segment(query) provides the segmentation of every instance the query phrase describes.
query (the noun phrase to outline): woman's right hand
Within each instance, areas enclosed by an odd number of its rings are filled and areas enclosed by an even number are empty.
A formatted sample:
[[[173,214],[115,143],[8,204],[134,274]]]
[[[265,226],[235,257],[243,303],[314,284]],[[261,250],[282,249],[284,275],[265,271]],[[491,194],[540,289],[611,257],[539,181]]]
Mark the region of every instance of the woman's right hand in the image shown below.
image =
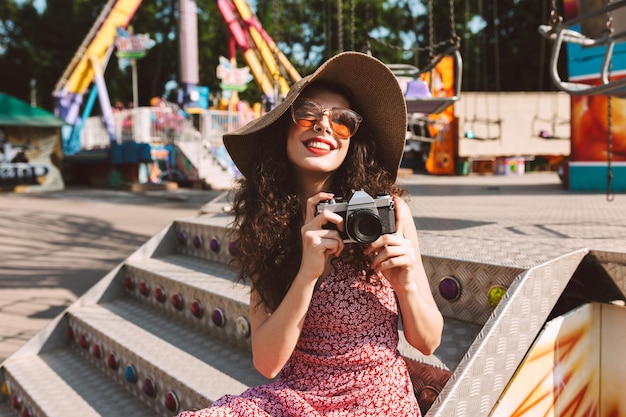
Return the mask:
[[[324,224],[335,223],[340,230],[344,230],[343,217],[328,210],[316,215],[317,205],[322,201],[332,198],[333,194],[321,192],[307,200],[305,220],[301,229],[302,243],[302,259],[299,271],[278,308],[270,314],[260,303],[259,296],[253,286],[250,298],[253,362],[257,370],[270,379],[275,377],[292,355],[301,333],[317,280],[323,275],[328,259],[332,256],[338,256],[344,248],[344,243],[337,230],[322,229]]]
[[[343,217],[331,211],[325,210],[316,215],[318,204],[322,201],[331,199],[335,195],[325,192],[321,192],[307,199],[306,208],[306,214],[304,224],[301,229],[302,239],[302,260],[300,269],[300,273],[305,274],[310,279],[315,280],[323,274],[328,258],[332,256],[339,256],[344,247],[344,242],[337,230],[343,231],[345,226]],[[329,229],[324,229],[323,226],[328,223],[334,223],[338,230]]]

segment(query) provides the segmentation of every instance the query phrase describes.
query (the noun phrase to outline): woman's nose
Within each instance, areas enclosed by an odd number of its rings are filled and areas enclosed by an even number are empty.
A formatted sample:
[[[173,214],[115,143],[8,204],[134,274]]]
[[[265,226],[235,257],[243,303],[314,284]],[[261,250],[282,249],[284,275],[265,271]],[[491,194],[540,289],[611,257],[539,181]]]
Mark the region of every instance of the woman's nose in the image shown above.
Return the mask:
[[[324,131],[328,132],[332,134],[333,132],[331,124],[331,116],[330,112],[324,112],[318,124],[323,127]]]

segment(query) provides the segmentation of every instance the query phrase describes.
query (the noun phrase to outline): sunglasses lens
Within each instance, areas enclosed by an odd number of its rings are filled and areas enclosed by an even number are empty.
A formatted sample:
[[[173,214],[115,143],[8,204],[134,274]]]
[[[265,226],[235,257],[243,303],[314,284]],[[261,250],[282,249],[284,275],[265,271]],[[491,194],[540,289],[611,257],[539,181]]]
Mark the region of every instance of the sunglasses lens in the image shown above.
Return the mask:
[[[349,137],[355,133],[359,122],[357,118],[355,113],[346,109],[336,109],[331,112],[331,125],[336,135],[341,138],[345,138]]]
[[[302,127],[311,127],[317,123],[321,119],[322,115],[322,110],[320,106],[313,102],[309,101],[297,101],[293,106],[293,118],[295,123]]]
[[[336,137],[343,139],[348,138],[355,134],[362,119],[360,115],[350,109],[340,108],[330,109],[330,120],[331,126]],[[313,126],[323,118],[325,110],[318,104],[309,100],[297,100],[292,107],[292,117],[295,123],[302,127],[308,128]]]

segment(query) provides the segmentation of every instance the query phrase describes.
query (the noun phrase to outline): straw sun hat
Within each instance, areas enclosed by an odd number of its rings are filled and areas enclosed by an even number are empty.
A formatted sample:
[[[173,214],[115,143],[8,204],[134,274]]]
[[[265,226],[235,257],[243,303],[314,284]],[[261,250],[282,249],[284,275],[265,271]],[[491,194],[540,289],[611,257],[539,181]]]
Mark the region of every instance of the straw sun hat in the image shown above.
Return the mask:
[[[379,60],[369,55],[358,52],[343,52],[327,60],[313,73],[304,77],[294,84],[283,101],[272,110],[242,127],[224,135],[223,140],[229,155],[241,173],[247,177],[252,173],[254,159],[258,153],[255,148],[260,145],[262,139],[267,139],[269,129],[290,107],[306,87],[315,81],[323,80],[344,86],[354,97],[354,101],[359,107],[359,113],[363,118],[360,129],[367,127],[373,134],[377,143],[377,150],[383,165],[395,179],[404,150],[407,125],[406,105],[403,94],[396,78],[389,68]]]

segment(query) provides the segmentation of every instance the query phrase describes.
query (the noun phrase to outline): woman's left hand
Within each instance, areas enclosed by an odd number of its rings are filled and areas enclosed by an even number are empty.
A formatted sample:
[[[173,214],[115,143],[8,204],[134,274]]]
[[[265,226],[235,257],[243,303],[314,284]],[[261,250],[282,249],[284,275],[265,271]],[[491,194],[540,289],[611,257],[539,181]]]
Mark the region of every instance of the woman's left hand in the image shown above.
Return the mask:
[[[396,213],[396,233],[382,235],[363,252],[371,257],[371,267],[375,270],[381,272],[392,286],[396,294],[402,315],[403,330],[407,341],[426,355],[431,354],[440,343],[443,326],[443,318],[434,300],[421,257],[416,227],[408,204],[396,197],[395,201]]]
[[[371,266],[375,271],[382,272],[396,292],[408,289],[415,286],[414,269],[416,266],[416,252],[411,240],[404,237],[403,232],[399,229],[396,233],[382,235],[363,252],[372,256]]]

